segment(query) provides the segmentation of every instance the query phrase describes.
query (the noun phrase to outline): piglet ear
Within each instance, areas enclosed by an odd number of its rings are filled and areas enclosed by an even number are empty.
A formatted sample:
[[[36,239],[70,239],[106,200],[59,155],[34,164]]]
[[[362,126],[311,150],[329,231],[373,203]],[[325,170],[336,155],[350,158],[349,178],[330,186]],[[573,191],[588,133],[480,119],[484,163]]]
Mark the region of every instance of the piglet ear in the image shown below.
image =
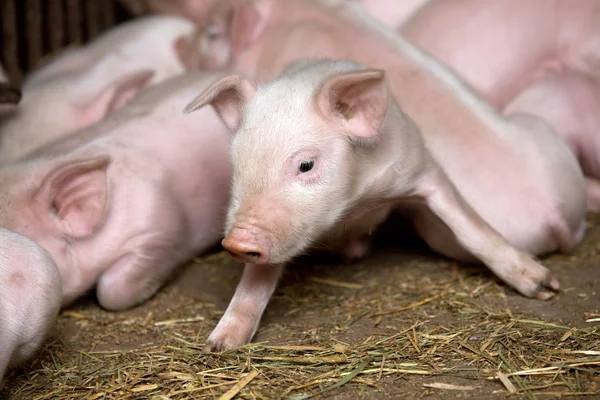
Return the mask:
[[[266,16],[262,15],[253,1],[249,0],[230,0],[233,7],[233,15],[231,25],[231,36],[233,53],[237,55],[243,51],[259,37],[264,30],[267,20]]]
[[[241,124],[243,116],[243,108],[254,96],[256,92],[256,86],[248,80],[239,75],[229,75],[220,79],[215,82],[189,104],[185,108],[184,113],[190,113],[210,103],[232,134],[235,133]]]
[[[174,51],[178,59],[186,70],[193,70],[200,69],[201,65],[201,61],[200,60],[202,56],[200,49],[201,45],[197,43],[199,39],[195,35],[180,35],[173,43]]]
[[[50,218],[64,235],[74,238],[82,238],[91,235],[104,220],[107,197],[107,168],[111,159],[107,156],[101,156],[88,159],[71,161],[55,167],[44,179],[34,198],[36,203],[42,207],[42,213]]]
[[[202,68],[214,69],[227,67],[234,57],[238,56],[253,43],[263,32],[267,19],[259,10],[252,0],[221,0],[215,2],[201,25],[199,34],[191,40],[180,39],[176,44],[176,51],[185,66],[193,66],[197,65]]]
[[[347,133],[353,136],[366,139],[375,137],[386,115],[389,99],[389,94],[385,79],[385,74],[383,70],[366,69],[366,70],[343,73],[333,76],[324,83],[316,94],[315,101],[318,112],[326,119],[338,122]]]
[[[140,92],[143,88],[149,84],[150,79],[154,76],[155,72],[146,68],[123,76],[111,82],[96,95],[92,99],[86,100],[76,105],[80,107],[83,111],[83,115],[87,125],[91,125],[101,120],[111,112],[121,108]]]

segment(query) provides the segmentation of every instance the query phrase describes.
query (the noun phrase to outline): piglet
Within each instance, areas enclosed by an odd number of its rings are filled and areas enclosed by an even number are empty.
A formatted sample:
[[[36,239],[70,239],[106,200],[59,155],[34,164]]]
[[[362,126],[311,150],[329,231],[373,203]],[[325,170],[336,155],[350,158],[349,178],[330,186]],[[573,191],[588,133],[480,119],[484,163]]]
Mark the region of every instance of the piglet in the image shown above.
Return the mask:
[[[69,50],[54,59],[29,75],[22,86],[23,97],[18,111],[0,125],[0,163],[9,163],[57,138],[93,124],[128,102],[144,86],[157,83],[183,72],[185,67],[180,58],[185,56],[184,43],[194,30],[194,24],[182,18],[171,16],[154,16],[137,19],[113,28],[83,47]]]
[[[177,266],[218,243],[222,235],[222,228],[229,192],[230,163],[228,157],[230,139],[225,127],[213,110],[208,107],[199,113],[184,115],[183,108],[214,80],[216,76],[198,72],[189,72],[144,89],[127,105],[93,126],[51,143],[16,162],[0,169],[0,224],[33,239],[51,254],[60,271],[63,288],[62,304],[66,305],[95,286],[100,306],[113,310],[129,308],[146,300],[168,279]]]
[[[4,228],[0,228],[0,382],[8,368],[17,366],[32,356],[42,343],[48,332],[54,323],[59,311],[61,299],[61,285],[60,276],[56,265],[50,255],[36,243],[26,237]]]
[[[558,0],[532,0],[525,2],[498,0],[431,0],[397,28],[410,40],[449,66],[491,103],[508,114],[525,113],[538,116],[549,122],[577,156],[587,179],[588,207],[591,211],[600,212],[600,3],[596,0],[580,0],[575,8],[569,3]]]
[[[229,14],[211,16],[203,38],[215,44],[204,48],[204,57],[262,82],[276,81],[258,90],[246,80],[231,78],[216,84],[189,107],[196,108],[207,102],[218,108],[235,135],[233,145],[234,181],[224,246],[248,265],[228,310],[207,342],[210,349],[234,348],[250,340],[277,281],[281,265],[313,244],[325,242],[347,256],[359,257],[369,249],[369,233],[396,203],[413,222],[417,231],[434,251],[458,260],[480,260],[507,283],[525,296],[547,299],[559,285],[548,269],[534,261],[530,255],[570,250],[584,237],[586,200],[582,172],[570,150],[543,120],[526,115],[502,116],[468,88],[454,73],[369,15],[358,2],[338,0],[258,0],[233,3]],[[365,72],[353,64],[322,64],[295,68],[280,77],[281,72],[303,58],[348,59],[370,68]],[[244,103],[244,117],[235,105]]]
[[[233,133],[232,153],[234,168],[233,190],[223,245],[239,260],[247,263],[242,280],[225,314],[208,340],[209,349],[227,349],[245,343],[254,335],[260,317],[273,291],[283,265],[315,244],[335,249],[350,257],[362,257],[367,250],[370,232],[385,219],[393,208],[398,208],[412,220],[418,232],[436,249],[455,258],[480,260],[502,279],[527,296],[548,299],[559,286],[558,281],[528,254],[512,246],[475,211],[462,196],[424,140],[415,124],[399,107],[391,93],[383,70],[365,68],[350,61],[300,61],[272,83],[259,88],[238,76],[227,77],[217,82],[187,108],[191,111],[210,102]]]

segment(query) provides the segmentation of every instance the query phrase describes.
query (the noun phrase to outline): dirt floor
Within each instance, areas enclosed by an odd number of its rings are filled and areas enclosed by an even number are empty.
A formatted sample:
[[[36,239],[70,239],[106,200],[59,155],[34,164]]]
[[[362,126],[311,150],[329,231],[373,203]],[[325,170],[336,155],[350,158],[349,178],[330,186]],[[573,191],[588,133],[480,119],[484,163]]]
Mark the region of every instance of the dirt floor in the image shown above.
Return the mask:
[[[63,312],[47,345],[24,369],[12,372],[0,387],[0,398],[23,399],[228,399],[234,397],[247,399],[306,398],[365,399],[411,398],[436,399],[472,398],[477,399],[515,398],[538,399],[559,397],[600,398],[600,223],[592,220],[586,240],[572,256],[556,255],[543,259],[560,279],[563,291],[548,302],[526,299],[499,282],[484,267],[460,265],[436,256],[404,232],[387,229],[378,236],[376,247],[365,260],[355,263],[341,263],[334,257],[315,256],[303,258],[290,267],[270,304],[253,344],[239,350],[220,354],[203,353],[203,342],[225,309],[241,272],[241,266],[220,249],[184,268],[174,281],[147,304],[126,312],[112,313],[100,309],[92,296]]]

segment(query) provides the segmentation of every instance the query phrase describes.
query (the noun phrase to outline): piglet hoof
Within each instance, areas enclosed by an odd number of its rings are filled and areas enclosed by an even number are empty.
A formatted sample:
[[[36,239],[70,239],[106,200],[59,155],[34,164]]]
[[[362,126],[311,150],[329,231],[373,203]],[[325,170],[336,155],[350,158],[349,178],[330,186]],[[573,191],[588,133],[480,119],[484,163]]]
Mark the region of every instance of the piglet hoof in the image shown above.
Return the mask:
[[[204,351],[214,352],[218,352],[235,349],[250,342],[254,334],[254,330],[252,324],[245,324],[240,321],[230,320],[225,316],[209,336],[204,347]]]
[[[228,335],[227,332],[221,334],[215,330],[208,338],[204,347],[204,351],[211,352],[220,352],[228,350],[232,350],[237,348],[249,342],[249,340],[244,340],[241,338],[236,337],[234,332]]]
[[[542,282],[538,286],[536,293],[536,298],[540,300],[547,300],[553,297],[560,289],[560,285],[558,281],[555,277],[548,273],[548,277]]]
[[[519,292],[528,297],[535,298],[542,300],[547,300],[553,297],[560,289],[560,285],[558,281],[547,268],[529,258],[529,259],[522,263],[520,267],[516,269],[516,275],[514,276],[513,285]]]
[[[359,237],[350,239],[346,242],[341,250],[341,256],[348,261],[354,261],[362,258],[369,252],[370,248],[371,240],[370,236]]]
[[[213,341],[209,339],[206,343],[203,349],[206,352],[220,352],[225,351],[231,349],[224,343],[226,342],[218,341]]]

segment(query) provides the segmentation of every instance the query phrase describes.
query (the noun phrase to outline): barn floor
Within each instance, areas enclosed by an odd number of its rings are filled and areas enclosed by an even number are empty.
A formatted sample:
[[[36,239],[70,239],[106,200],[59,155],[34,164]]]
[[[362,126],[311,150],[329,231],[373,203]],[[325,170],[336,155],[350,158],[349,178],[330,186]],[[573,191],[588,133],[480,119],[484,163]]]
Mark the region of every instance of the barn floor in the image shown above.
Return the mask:
[[[366,399],[408,398],[441,399],[469,398],[484,399],[509,398],[538,399],[559,397],[600,398],[600,218],[594,218],[585,242],[570,256],[556,255],[543,260],[559,277],[563,290],[557,297],[545,302],[524,298],[497,281],[484,267],[460,265],[433,255],[422,243],[389,228],[379,235],[375,249],[360,263],[342,264],[334,257],[315,256],[303,258],[289,268],[272,300],[253,344],[239,350],[220,354],[202,353],[204,341],[224,310],[241,273],[241,265],[219,250],[182,269],[180,274],[152,300],[133,310],[116,313],[102,311],[91,297],[62,312],[51,338],[39,355],[21,370],[13,371],[0,386],[0,398],[23,399],[229,399],[236,393],[242,399],[305,398]]]

